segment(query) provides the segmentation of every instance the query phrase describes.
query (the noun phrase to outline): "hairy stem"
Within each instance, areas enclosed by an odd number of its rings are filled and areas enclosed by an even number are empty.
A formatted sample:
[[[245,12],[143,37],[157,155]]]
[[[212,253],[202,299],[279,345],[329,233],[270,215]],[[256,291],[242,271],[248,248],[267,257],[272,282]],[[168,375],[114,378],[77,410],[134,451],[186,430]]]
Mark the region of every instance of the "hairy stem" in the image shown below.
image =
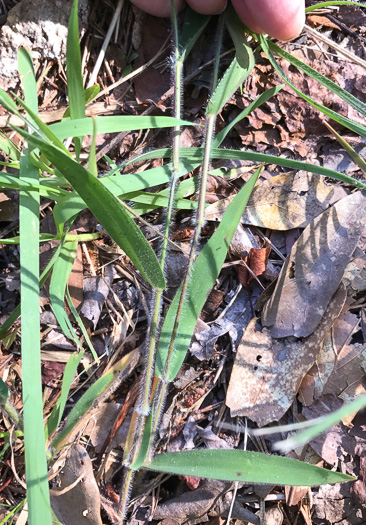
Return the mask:
[[[125,461],[127,467],[124,478],[118,510],[118,515],[122,523],[126,513],[133,476],[133,470],[130,468],[136,460],[141,446],[147,417],[150,410],[150,399],[156,352],[162,295],[163,290],[157,289],[154,293],[153,304],[148,336],[146,368],[140,395],[135,407],[136,417],[136,423],[132,423],[128,433],[134,436],[133,443]],[[169,231],[172,219],[174,205],[176,185],[179,178],[179,172],[180,126],[175,126],[174,131],[173,143],[172,172],[167,209],[160,258],[160,267],[164,269],[166,261]],[[179,119],[181,115],[181,91],[183,71],[183,63],[179,55],[179,43],[177,19],[175,4],[175,0],[171,0],[174,42],[174,96],[175,102],[174,117]]]
[[[199,194],[194,237],[191,247],[187,268],[181,291],[176,315],[163,373],[158,384],[155,402],[155,411],[153,420],[152,433],[148,454],[151,457],[153,453],[153,440],[159,424],[169,381],[169,372],[182,312],[192,269],[195,258],[202,227],[203,227],[205,218],[205,203],[208,173],[211,159],[211,148],[215,130],[216,114],[206,114],[206,128],[203,161],[201,171]],[[218,35],[218,40],[214,65],[214,70],[212,84],[212,93],[215,90],[217,83],[220,58],[220,54],[224,23],[224,19],[222,15],[219,20]]]

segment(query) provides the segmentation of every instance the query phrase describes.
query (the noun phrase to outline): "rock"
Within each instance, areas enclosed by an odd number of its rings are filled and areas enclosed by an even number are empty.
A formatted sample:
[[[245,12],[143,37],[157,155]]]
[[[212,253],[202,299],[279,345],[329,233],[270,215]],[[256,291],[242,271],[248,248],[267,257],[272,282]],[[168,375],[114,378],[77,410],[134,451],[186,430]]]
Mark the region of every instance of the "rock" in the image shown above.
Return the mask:
[[[64,59],[66,52],[67,27],[73,0],[50,0],[46,2],[42,0],[23,0],[9,11],[7,21],[0,31],[0,87],[6,91],[15,87],[19,79],[18,74],[17,53],[20,48],[27,47],[30,51],[34,59],[42,60],[47,59],[55,60]],[[89,5],[88,0],[79,0],[79,24],[81,28],[87,24]]]

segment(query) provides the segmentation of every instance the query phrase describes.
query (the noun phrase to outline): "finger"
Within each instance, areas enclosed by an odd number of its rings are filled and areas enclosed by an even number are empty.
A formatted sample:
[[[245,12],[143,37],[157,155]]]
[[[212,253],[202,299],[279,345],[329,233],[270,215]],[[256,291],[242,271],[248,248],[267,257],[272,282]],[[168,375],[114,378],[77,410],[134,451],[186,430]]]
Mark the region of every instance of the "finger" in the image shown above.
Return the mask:
[[[299,35],[305,22],[305,0],[232,0],[233,5],[243,22],[252,30],[258,33],[262,33],[267,34],[279,40],[290,40]]]
[[[162,17],[170,17],[171,13],[171,4],[170,0],[131,0],[131,2],[144,11],[152,15]],[[183,8],[185,4],[184,0],[175,0],[177,11]]]
[[[228,0],[187,0],[187,2],[191,8],[198,12],[202,14],[215,14],[219,13],[225,9]]]

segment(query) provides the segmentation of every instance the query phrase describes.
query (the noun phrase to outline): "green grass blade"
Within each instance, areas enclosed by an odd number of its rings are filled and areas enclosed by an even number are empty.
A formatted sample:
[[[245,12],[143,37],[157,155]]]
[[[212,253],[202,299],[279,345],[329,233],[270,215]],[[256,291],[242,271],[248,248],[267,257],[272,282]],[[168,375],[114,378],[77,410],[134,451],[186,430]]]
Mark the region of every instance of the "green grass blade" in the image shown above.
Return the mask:
[[[152,116],[116,116],[95,117],[95,122],[99,134],[120,132],[155,128],[174,127],[178,125],[195,125],[190,122],[172,117],[168,117],[160,116],[156,117]],[[68,120],[53,124],[47,127],[61,140],[71,137],[79,137],[93,134],[93,119],[90,117],[74,120]]]
[[[356,1],[355,1],[333,0],[335,1],[327,1],[318,3],[308,7],[305,10],[306,14],[307,14],[315,10],[330,6],[352,5],[360,7],[365,7],[366,9],[366,4],[363,4]]]
[[[57,147],[62,150],[66,153],[71,156],[64,144],[50,128],[50,126],[47,126],[39,117],[36,112],[35,112],[24,102],[18,97],[14,93],[14,97],[17,101],[27,112],[30,116],[32,120],[33,125],[37,130],[39,135],[46,137]]]
[[[67,284],[66,289],[66,294],[67,300],[70,310],[79,326],[81,330],[87,344],[89,348],[96,363],[99,363],[99,359],[90,339],[88,333],[82,320],[73,304],[70,294],[69,289]]]
[[[234,126],[240,121],[245,118],[253,111],[273,96],[283,88],[285,84],[275,86],[267,90],[260,95],[246,108],[229,124],[220,132],[215,136],[213,143],[213,147],[215,148],[219,147],[227,135]]]
[[[47,467],[43,421],[42,383],[41,378],[40,334],[39,277],[39,211],[40,199],[38,190],[30,191],[21,189],[19,207],[20,237],[21,289],[21,325],[22,337],[21,344],[22,366],[22,391],[24,415],[24,433],[25,463],[29,520],[29,525],[51,525],[50,501],[47,474]],[[37,113],[37,97],[36,84],[31,56],[27,50],[21,49],[18,54],[19,71],[22,78],[25,97],[28,105]],[[39,175],[38,169],[31,164],[29,150],[26,150],[20,158],[20,184],[23,180],[27,184],[38,183]]]
[[[292,459],[279,456],[272,456],[262,453],[237,450],[215,449],[202,449],[161,454],[156,456],[151,463],[145,464],[144,467],[153,470],[175,474],[248,483],[264,483],[273,485],[316,486],[324,484],[336,483],[356,480],[351,476],[331,471]]]
[[[137,348],[125,356],[106,372],[96,381],[89,388],[81,398],[77,402],[69,414],[65,425],[61,431],[53,440],[51,444],[51,448],[56,450],[66,443],[79,421],[93,406],[97,399],[100,404],[106,396],[110,394],[114,384],[119,385],[123,378],[129,374],[138,361],[139,354]]]
[[[290,63],[307,74],[314,79],[337,95],[352,107],[366,117],[366,105],[344,89],[314,69],[281,48],[269,40],[267,40],[269,49],[285,59]]]
[[[85,105],[89,104],[98,94],[100,91],[100,86],[96,84],[85,89],[84,94],[85,101]],[[65,119],[69,119],[70,117],[70,107],[68,107],[65,112],[63,116],[63,120]]]
[[[348,154],[356,165],[362,170],[365,175],[366,173],[366,163],[362,157],[354,150],[350,144],[339,135],[335,129],[326,122],[324,120],[323,122],[325,125],[331,132],[341,146],[346,150]]]
[[[16,146],[4,133],[0,131],[0,148],[12,161],[16,162],[20,160],[21,155],[19,150]]]
[[[216,159],[241,160],[246,160],[268,164],[273,164],[286,167],[297,170],[304,170],[309,172],[332,178],[366,190],[366,184],[359,181],[340,172],[309,163],[261,153],[246,151],[217,148],[212,148],[211,153],[211,158]],[[203,148],[181,148],[181,160],[187,159],[190,162],[198,161],[202,158]],[[138,156],[139,161],[148,159],[163,158],[171,158],[171,148],[164,148]]]
[[[249,75],[254,66],[254,58],[251,50],[248,45],[248,65],[245,70],[239,63],[236,57],[233,60],[220,81],[207,106],[206,113],[208,115],[217,115],[230,97]]]
[[[167,164],[157,168],[153,168],[137,174],[115,174],[115,170],[98,180],[114,195],[118,197],[123,197],[123,195],[143,189],[163,184],[170,183],[172,164]],[[64,198],[60,199],[53,210],[53,215],[58,231],[63,231],[64,224],[87,206],[78,193],[74,192]],[[196,168],[200,164],[200,160],[197,160],[193,163],[187,161],[181,163],[181,168],[179,174],[179,178]],[[116,170],[120,171],[121,167]]]
[[[336,411],[314,421],[314,425],[307,429],[285,440],[275,443],[275,449],[285,452],[304,445],[319,435],[351,414],[363,409],[366,407],[366,395],[363,395],[346,404]]]
[[[45,434],[47,439],[54,434],[60,424],[69,393],[77,368],[84,354],[84,350],[80,352],[75,352],[69,359],[66,365],[64,373],[62,382],[61,395],[53,409],[45,427]]]
[[[191,8],[187,6],[183,27],[182,34],[179,40],[179,51],[180,53],[179,60],[183,62],[187,57],[195,43],[207,25],[211,17],[210,16],[202,15],[198,13]]]
[[[363,126],[351,120],[316,102],[311,98],[306,95],[294,85],[284,72],[274,57],[269,47],[267,38],[262,35],[258,35],[261,46],[268,59],[277,72],[298,95],[322,113],[361,136],[366,137],[366,127]]]
[[[206,110],[206,115],[217,115],[230,97],[249,75],[253,69],[255,63],[253,53],[246,40],[244,26],[234,11],[230,6],[225,12],[225,22],[233,38],[236,49],[236,55],[220,81],[211,97]]]
[[[85,118],[85,100],[82,73],[81,58],[79,39],[78,14],[78,0],[74,0],[71,11],[69,20],[68,31],[66,55],[66,65],[67,87],[69,101],[70,115],[71,120]],[[74,139],[76,158],[79,159],[82,142],[82,138],[75,136]]]
[[[73,328],[64,308],[64,301],[67,283],[70,276],[75,259],[77,248],[77,241],[67,241],[63,243],[59,256],[55,262],[52,274],[49,291],[52,308],[58,322],[66,337],[67,337],[74,341],[77,346],[82,347]]]
[[[165,280],[157,258],[152,248],[140,230],[115,196],[104,187],[102,183],[80,165],[63,152],[58,149],[51,144],[37,137],[33,137],[21,129],[17,128],[18,132],[25,137],[32,146],[40,149],[57,168],[79,194],[92,212],[118,245],[125,251],[145,279],[153,286],[165,289]]]
[[[214,285],[226,257],[227,251],[248,200],[260,173],[259,168],[238,194],[227,209],[219,226],[198,256],[194,264],[182,312],[174,349],[166,379],[168,381],[173,381],[183,362],[190,343],[197,320],[206,300],[207,294]],[[175,296],[166,316],[161,332],[156,360],[156,367],[155,372],[157,377],[161,377],[165,368],[169,344],[171,339],[180,296],[180,288]]]

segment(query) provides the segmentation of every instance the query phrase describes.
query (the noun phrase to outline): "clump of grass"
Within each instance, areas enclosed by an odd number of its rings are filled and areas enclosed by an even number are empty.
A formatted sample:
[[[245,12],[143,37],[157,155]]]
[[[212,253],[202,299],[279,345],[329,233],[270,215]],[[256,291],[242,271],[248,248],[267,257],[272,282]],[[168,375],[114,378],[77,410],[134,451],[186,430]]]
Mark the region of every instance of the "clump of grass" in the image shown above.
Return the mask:
[[[84,351],[75,331],[64,310],[65,294],[71,307],[67,284],[75,257],[78,242],[94,239],[100,234],[69,235],[69,226],[79,211],[87,206],[131,260],[154,292],[145,348],[145,360],[141,390],[134,412],[124,453],[125,474],[118,511],[120,523],[125,516],[134,472],[140,468],[234,481],[294,485],[316,485],[350,480],[354,478],[286,458],[236,450],[202,450],[154,455],[155,436],[163,410],[167,389],[178,373],[186,355],[197,319],[222,267],[229,246],[252,190],[261,172],[261,165],[229,206],[218,228],[197,257],[196,252],[204,220],[206,184],[210,163],[212,158],[248,160],[306,170],[365,188],[363,184],[339,172],[306,163],[257,153],[222,149],[220,145],[235,123],[246,116],[284,86],[280,86],[267,90],[214,138],[216,118],[229,98],[250,74],[254,66],[254,55],[245,38],[245,29],[231,7],[219,19],[219,36],[227,26],[235,45],[235,57],[222,77],[218,80],[220,45],[218,41],[212,93],[207,106],[205,140],[203,148],[180,148],[180,127],[191,124],[181,119],[182,77],[184,61],[209,19],[187,10],[183,33],[179,35],[175,6],[172,0],[174,41],[173,64],[175,112],[173,117],[113,117],[85,118],[85,103],[100,91],[96,85],[84,91],[82,82],[77,13],[78,4],[75,0],[70,19],[67,49],[67,69],[69,108],[62,122],[47,127],[38,117],[36,87],[31,56],[25,49],[19,52],[19,69],[23,79],[24,101],[1,92],[0,99],[4,107],[24,120],[24,128],[13,128],[25,139],[22,154],[5,135],[0,135],[0,146],[9,157],[8,166],[19,169],[19,175],[0,174],[1,189],[18,189],[20,194],[20,236],[2,242],[20,244],[21,268],[21,303],[0,330],[3,338],[21,311],[24,415],[23,422],[8,404],[6,387],[0,384],[0,403],[24,432],[24,438],[29,521],[30,525],[51,524],[52,520],[48,489],[47,464],[62,447],[72,440],[80,418],[94,406],[96,400],[106,399],[126,376],[137,358],[137,351],[131,352],[100,377],[76,403],[61,430],[60,425],[73,378]],[[137,129],[173,127],[173,148],[150,152],[140,158],[171,158],[171,163],[135,177],[120,175],[115,167],[104,178],[98,179],[95,151],[95,134]],[[53,310],[64,333],[78,345],[79,349],[68,361],[64,374],[61,395],[44,429],[40,367],[39,288],[52,272],[50,291]],[[169,260],[169,230],[175,208],[192,209],[192,202],[176,195],[178,178],[201,165],[194,236],[184,279],[165,317],[161,320],[161,300],[165,285],[164,273]],[[258,36],[261,47],[282,77],[301,96],[326,115],[365,137],[366,128],[316,103],[297,89],[284,74],[273,55],[277,53],[325,85],[364,115],[366,106],[330,81],[276,46],[267,38]],[[147,204],[156,203],[166,208],[165,228],[158,258],[138,227],[124,199]],[[39,233],[39,206],[41,196],[56,201],[53,212],[58,235],[42,237]],[[51,238],[59,240],[59,246],[44,272],[39,276],[38,243]],[[93,135],[88,171],[79,163],[83,135]],[[143,189],[169,182],[169,194],[163,190],[152,196]],[[94,349],[74,308],[73,312],[92,354]],[[65,147],[63,140],[72,138],[74,145],[74,155]],[[190,179],[183,183],[194,189],[196,180]],[[26,110],[26,116],[22,116],[17,106]]]

